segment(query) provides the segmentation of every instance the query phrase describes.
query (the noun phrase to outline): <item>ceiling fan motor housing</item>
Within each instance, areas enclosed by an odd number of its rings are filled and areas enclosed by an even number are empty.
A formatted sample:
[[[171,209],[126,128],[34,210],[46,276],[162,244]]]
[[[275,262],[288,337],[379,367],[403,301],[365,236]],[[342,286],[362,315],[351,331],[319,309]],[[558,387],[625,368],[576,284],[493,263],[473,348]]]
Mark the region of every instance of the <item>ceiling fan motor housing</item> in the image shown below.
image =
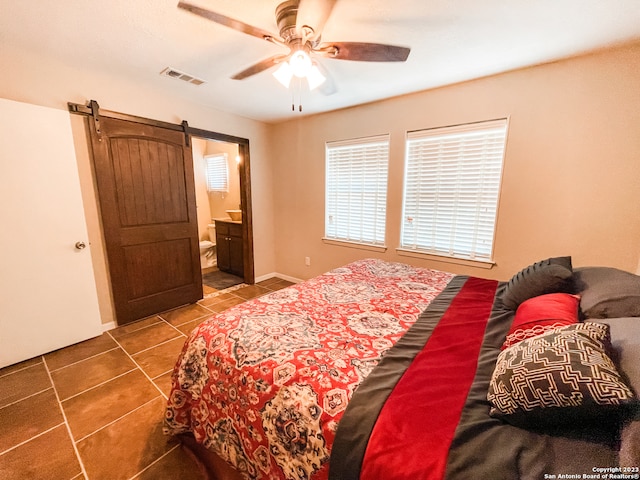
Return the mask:
[[[279,30],[280,36],[286,44],[299,37],[296,27],[297,11],[298,13],[299,0],[288,0],[276,6],[276,19]]]
[[[288,0],[276,6],[276,19],[281,39],[287,44],[295,50],[296,45],[302,48],[309,44],[307,48],[311,49],[318,45],[320,41],[320,37],[318,36],[312,40],[307,39],[315,32],[311,26],[306,25],[302,28],[302,32],[298,31],[297,24],[297,19],[300,0]]]

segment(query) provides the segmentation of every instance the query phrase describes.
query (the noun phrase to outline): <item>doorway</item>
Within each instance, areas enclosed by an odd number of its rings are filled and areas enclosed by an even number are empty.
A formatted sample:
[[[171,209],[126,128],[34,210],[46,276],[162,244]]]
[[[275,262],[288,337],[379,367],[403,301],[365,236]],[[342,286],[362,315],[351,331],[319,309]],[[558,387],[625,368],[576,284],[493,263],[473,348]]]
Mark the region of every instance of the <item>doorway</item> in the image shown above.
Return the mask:
[[[216,229],[216,256],[221,259],[226,257],[229,261],[228,255],[239,254],[239,258],[235,257],[230,261],[236,266],[231,273],[243,279],[243,283],[251,285],[255,282],[253,247],[253,224],[251,200],[251,180],[249,139],[219,133],[185,126],[192,141],[203,140],[212,146],[214,152],[230,148],[238,150],[231,150],[232,154],[238,151],[234,158],[229,158],[229,176],[235,171],[238,175],[240,195],[238,208],[225,209],[224,214],[229,215],[225,210],[239,210],[242,219],[231,227],[232,231]],[[221,249],[228,249],[233,242],[237,246],[225,255],[219,255]],[[214,205],[212,218],[216,218],[216,212],[221,212]],[[218,242],[225,237],[226,241]],[[227,205],[234,206],[233,202]]]
[[[242,246],[243,242],[241,233],[242,221],[239,144],[192,137],[192,151],[198,224],[198,232],[204,296],[244,283]],[[230,234],[234,228],[238,234],[232,244]]]
[[[252,285],[255,281],[253,247],[253,226],[251,194],[250,152],[248,139],[195,128],[187,127],[192,144],[200,140],[206,142],[205,152],[211,152],[212,154],[227,153],[229,179],[237,179],[239,183],[239,202],[236,208],[235,203],[238,197],[228,197],[226,202],[215,203],[209,202],[212,225],[220,224],[214,220],[221,214],[221,219],[228,218],[236,223],[232,225],[223,225],[215,231],[216,240],[215,244],[216,268],[242,279],[242,283]],[[240,215],[239,220],[230,218],[229,210],[234,210]],[[199,236],[204,238],[204,227],[199,229]],[[207,217],[199,212],[206,222]],[[214,235],[207,229],[208,236]],[[225,265],[225,261],[232,265]],[[202,193],[201,198],[205,199]]]

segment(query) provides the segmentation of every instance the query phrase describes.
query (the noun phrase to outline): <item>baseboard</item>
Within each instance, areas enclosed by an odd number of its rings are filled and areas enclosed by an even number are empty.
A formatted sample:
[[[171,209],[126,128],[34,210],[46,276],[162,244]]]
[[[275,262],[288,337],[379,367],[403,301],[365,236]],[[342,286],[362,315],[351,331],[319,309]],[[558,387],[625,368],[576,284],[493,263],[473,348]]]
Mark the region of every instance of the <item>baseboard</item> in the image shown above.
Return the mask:
[[[102,331],[105,332],[109,330],[111,330],[117,327],[117,326],[116,322],[107,322],[109,323],[104,323],[100,326],[102,326]]]
[[[271,272],[273,273],[266,274],[255,278],[255,283],[257,283],[276,277],[295,283],[300,283],[304,281],[304,280],[293,277],[275,272]]]

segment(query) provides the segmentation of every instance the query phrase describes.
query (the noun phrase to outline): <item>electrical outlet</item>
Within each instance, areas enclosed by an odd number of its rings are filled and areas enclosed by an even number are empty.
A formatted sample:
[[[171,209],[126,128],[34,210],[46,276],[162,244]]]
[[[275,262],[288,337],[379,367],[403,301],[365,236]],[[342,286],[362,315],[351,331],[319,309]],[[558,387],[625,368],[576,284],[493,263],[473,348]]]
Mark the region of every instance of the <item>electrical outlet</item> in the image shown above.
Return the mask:
[[[305,264],[306,266],[310,266],[311,265],[311,261],[310,257],[305,257]]]

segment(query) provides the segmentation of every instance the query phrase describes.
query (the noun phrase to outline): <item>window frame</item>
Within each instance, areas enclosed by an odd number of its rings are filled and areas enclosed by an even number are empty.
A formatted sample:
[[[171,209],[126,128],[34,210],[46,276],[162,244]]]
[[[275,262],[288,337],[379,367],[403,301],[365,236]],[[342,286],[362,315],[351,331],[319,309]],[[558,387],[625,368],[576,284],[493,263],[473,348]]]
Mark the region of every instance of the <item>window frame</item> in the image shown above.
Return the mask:
[[[399,255],[422,258],[432,258],[442,261],[486,268],[490,268],[494,265],[495,241],[498,222],[498,216],[509,128],[509,117],[443,127],[438,127],[407,132],[405,139],[405,162],[404,181],[402,195],[402,212],[400,230],[399,246],[396,250]],[[495,156],[494,161],[499,161],[497,175],[493,175],[493,182],[497,184],[492,192],[494,196],[493,213],[490,236],[483,236],[483,241],[490,239],[490,247],[479,253],[479,249],[463,253],[455,249],[455,232],[451,234],[447,253],[437,246],[434,240],[430,246],[423,246],[411,244],[407,241],[407,219],[414,212],[408,212],[408,185],[412,159],[411,142],[430,141],[434,142],[437,137],[451,137],[463,134],[470,134],[502,128],[502,141],[501,152]],[[473,224],[474,233],[466,239],[479,238],[478,229],[478,223]],[[438,157],[436,166],[442,168],[442,159],[437,155],[433,156]],[[477,201],[473,207],[477,210],[481,202]],[[457,155],[456,160],[460,165],[461,155]],[[459,189],[461,181],[459,181],[454,185]],[[418,235],[414,227],[414,240]],[[432,221],[432,230],[436,230],[435,225]],[[439,234],[433,233],[433,238]],[[464,175],[457,180],[464,179]],[[461,210],[454,210],[459,214]],[[483,222],[486,227],[488,222]],[[465,178],[471,178],[469,174]],[[437,204],[437,198],[434,203]]]
[[[205,174],[206,188],[208,193],[222,193],[224,194],[229,193],[229,176],[228,153],[216,153],[214,154],[210,154],[204,155],[205,167]],[[224,165],[224,185],[216,185],[212,186],[212,182],[217,178],[213,179],[210,175],[213,168],[209,164],[214,160],[220,160],[220,163]]]
[[[327,244],[338,245],[374,251],[386,251],[387,209],[389,170],[390,134],[385,134],[370,136],[338,141],[325,142],[325,176],[324,235],[321,240]],[[356,173],[364,176],[364,170],[373,166],[375,171],[371,170],[370,174],[377,177],[375,181],[375,193],[372,189],[366,188],[361,191],[362,195],[360,202],[355,202],[360,208],[361,216],[355,219],[350,216],[347,222],[347,229],[354,227],[360,231],[360,235],[343,234],[344,225],[329,228],[331,216],[337,214],[339,201],[334,198],[335,210],[332,206],[330,196],[344,195],[344,192],[337,192],[331,182],[337,180],[333,177],[335,166],[331,163],[338,159],[329,155],[340,150],[347,151],[351,149],[351,154],[357,153],[353,150],[360,150],[361,157],[355,157],[355,161],[363,163],[361,167],[362,171]],[[373,196],[373,209],[383,211],[374,213],[375,219],[369,226],[364,221],[367,217],[363,205],[370,201]],[[375,166],[367,156],[366,149],[382,149],[383,153],[377,152],[376,155],[384,157],[375,159]],[[348,185],[349,192],[353,191],[354,183],[350,177]],[[363,235],[364,230],[373,231],[372,236]],[[345,168],[351,173],[353,169],[353,164]],[[381,167],[384,171],[381,179],[379,176]],[[361,187],[370,187],[371,185],[360,184]],[[345,167],[341,167],[344,173]]]

